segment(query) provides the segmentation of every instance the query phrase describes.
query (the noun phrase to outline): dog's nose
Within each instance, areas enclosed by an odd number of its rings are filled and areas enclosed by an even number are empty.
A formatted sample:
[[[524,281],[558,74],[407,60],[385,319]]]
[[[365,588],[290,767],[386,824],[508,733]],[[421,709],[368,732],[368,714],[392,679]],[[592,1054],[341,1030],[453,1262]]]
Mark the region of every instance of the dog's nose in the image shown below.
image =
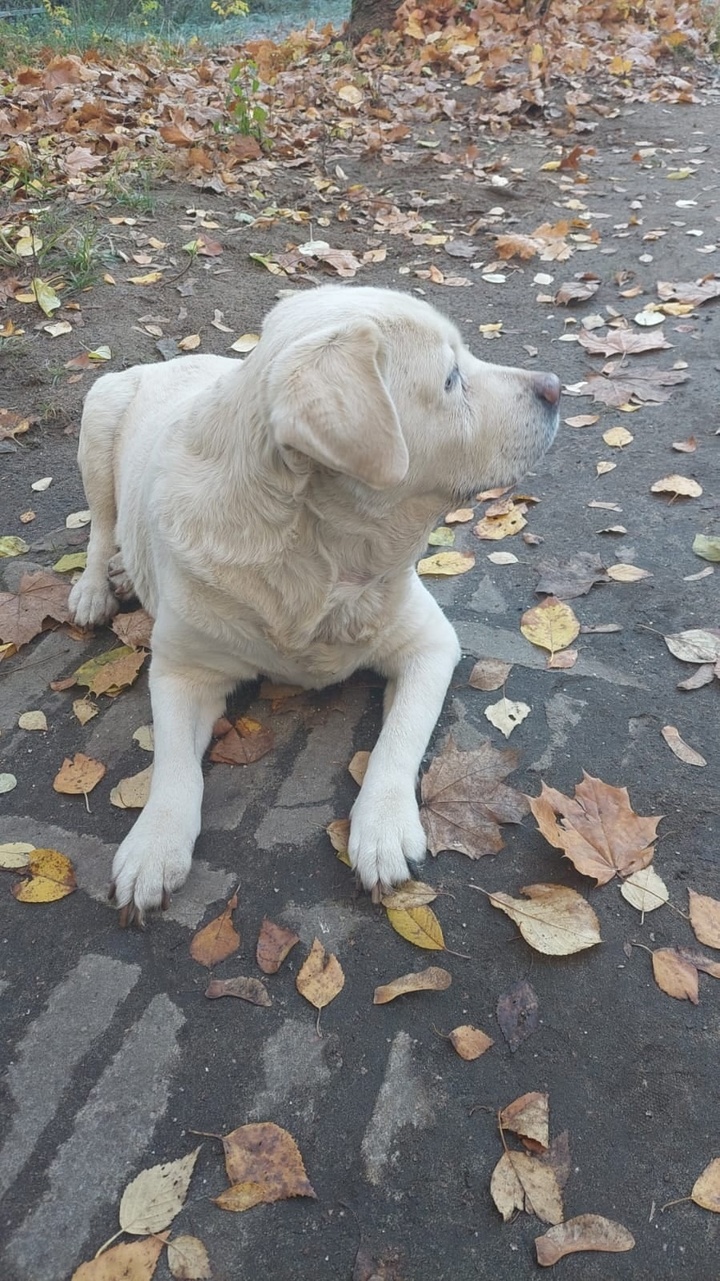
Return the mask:
[[[533,384],[536,394],[542,399],[552,406],[557,405],[560,399],[561,385],[559,378],[555,374],[549,373],[541,373],[533,376]]]

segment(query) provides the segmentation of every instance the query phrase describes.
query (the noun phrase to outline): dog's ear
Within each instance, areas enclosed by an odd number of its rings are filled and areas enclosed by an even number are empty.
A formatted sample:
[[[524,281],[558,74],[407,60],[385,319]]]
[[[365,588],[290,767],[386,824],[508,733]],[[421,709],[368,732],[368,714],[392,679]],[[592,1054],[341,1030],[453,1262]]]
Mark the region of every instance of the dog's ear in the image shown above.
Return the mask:
[[[357,479],[376,489],[392,488],[406,476],[410,460],[398,417],[379,368],[383,338],[377,326],[370,321],[358,320],[326,329],[292,343],[272,364],[269,383],[272,423],[277,444],[294,449],[330,468]]]

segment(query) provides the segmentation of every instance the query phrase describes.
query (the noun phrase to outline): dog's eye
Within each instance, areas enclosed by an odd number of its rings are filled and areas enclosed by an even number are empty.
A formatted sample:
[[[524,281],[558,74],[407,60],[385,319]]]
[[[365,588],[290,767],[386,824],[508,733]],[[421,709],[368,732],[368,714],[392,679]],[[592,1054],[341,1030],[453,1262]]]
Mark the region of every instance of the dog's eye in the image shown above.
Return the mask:
[[[446,379],[444,386],[444,390],[448,392],[452,391],[457,384],[460,377],[459,367],[456,365]]]

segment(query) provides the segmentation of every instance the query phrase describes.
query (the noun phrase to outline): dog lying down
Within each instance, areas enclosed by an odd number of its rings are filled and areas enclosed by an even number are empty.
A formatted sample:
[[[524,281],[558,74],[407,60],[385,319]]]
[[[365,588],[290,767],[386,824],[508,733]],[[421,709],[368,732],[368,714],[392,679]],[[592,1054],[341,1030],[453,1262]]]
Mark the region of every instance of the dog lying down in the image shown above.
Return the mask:
[[[268,314],[259,344],[244,361],[202,354],[105,375],[89,390],[83,415],[78,456],[92,519],[87,566],[69,601],[78,625],[102,625],[118,610],[109,572],[155,617],[150,682],[155,740],[155,762],[149,801],[114,856],[113,891],[125,924],[164,904],[185,881],[201,823],[202,757],[232,687],[261,675],[315,690],[344,679],[358,668],[371,668],[386,678],[383,726],[351,816],[350,859],[362,884],[371,892],[404,881],[427,851],[415,795],[419,768],[460,653],[455,632],[413,568],[437,519],[481,488],[512,484],[542,456],[557,431],[560,382],[555,375],[486,364],[468,352],[456,327],[427,303],[409,295],[377,288],[328,286],[284,299]]]

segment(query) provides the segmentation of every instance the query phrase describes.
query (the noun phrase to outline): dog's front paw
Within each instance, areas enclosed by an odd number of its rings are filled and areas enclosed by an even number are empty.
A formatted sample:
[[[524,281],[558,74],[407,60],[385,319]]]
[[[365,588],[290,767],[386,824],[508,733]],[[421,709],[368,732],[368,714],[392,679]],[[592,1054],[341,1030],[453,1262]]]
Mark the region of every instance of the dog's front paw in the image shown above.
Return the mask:
[[[68,604],[75,623],[80,627],[99,626],[110,620],[118,612],[119,604],[112,590],[106,575],[99,577],[93,575],[86,570],[70,592]]]
[[[118,849],[113,862],[111,896],[120,909],[121,926],[136,922],[143,925],[145,915],[149,910],[166,907],[171,893],[183,886],[190,869],[194,841],[169,832],[167,822],[155,823],[141,816]]]
[[[416,865],[425,859],[427,848],[426,837],[420,819],[414,793],[385,792],[379,794],[363,788],[351,812],[349,851],[350,861],[364,887],[370,891],[388,889],[409,879]]]

